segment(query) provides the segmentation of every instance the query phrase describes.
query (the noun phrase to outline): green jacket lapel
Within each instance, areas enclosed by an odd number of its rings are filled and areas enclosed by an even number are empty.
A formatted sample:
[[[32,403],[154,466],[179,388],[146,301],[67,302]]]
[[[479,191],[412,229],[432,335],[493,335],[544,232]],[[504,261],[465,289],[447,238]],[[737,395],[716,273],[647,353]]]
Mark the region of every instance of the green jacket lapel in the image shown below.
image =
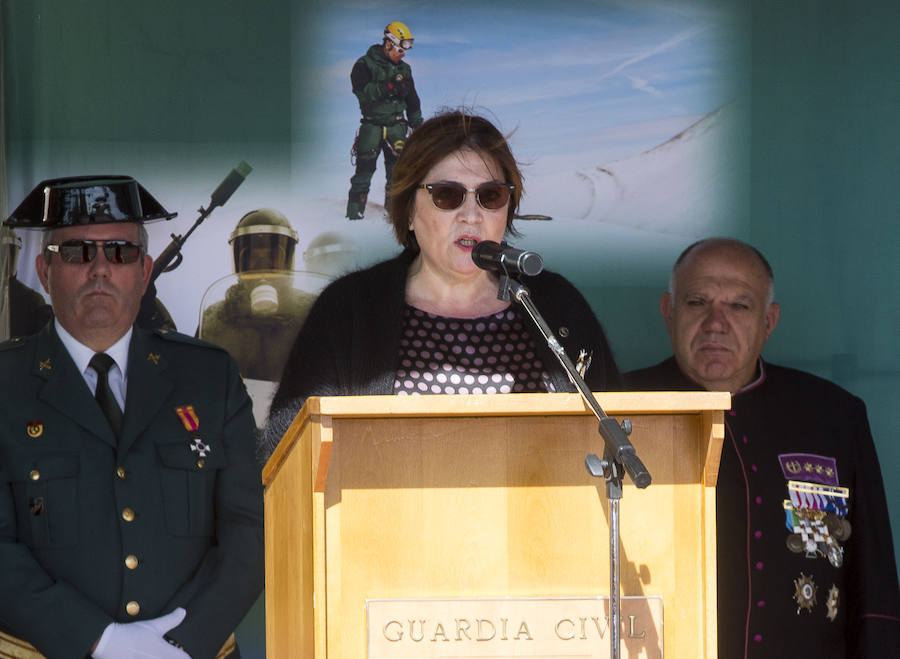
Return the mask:
[[[52,321],[42,329],[35,344],[33,356],[33,374],[45,381],[39,392],[40,399],[113,447],[117,446],[117,441],[109,424],[68,352],[56,333]]]
[[[167,364],[163,350],[153,339],[152,333],[134,327],[129,353],[127,394],[122,437],[120,441],[120,453],[124,454],[157,414],[161,406],[174,388],[174,384],[166,375]]]

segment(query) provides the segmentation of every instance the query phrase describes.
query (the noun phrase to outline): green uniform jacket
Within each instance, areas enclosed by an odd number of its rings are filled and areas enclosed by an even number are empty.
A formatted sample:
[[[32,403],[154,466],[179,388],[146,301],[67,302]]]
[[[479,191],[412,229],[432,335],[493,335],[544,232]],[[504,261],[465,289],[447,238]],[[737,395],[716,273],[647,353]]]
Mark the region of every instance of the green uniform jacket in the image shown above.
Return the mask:
[[[351,73],[352,88],[359,101],[360,109],[364,119],[374,124],[389,125],[396,123],[405,113],[409,124],[414,128],[422,123],[421,105],[414,83],[410,66],[402,60],[395,65],[384,55],[382,44],[373,44],[364,55],[357,60]],[[409,91],[405,98],[388,96],[385,87],[385,82],[405,80]]]
[[[134,330],[130,347],[123,433],[119,445],[95,400],[50,322],[38,335],[0,345],[0,369],[6,383],[0,409],[0,627],[32,643],[49,658],[84,658],[109,621],[129,622],[157,617],[181,605],[188,611],[184,622],[168,634],[196,659],[214,656],[262,590],[264,578],[263,515],[260,476],[254,458],[255,429],[249,399],[233,360],[220,348],[179,334]],[[199,424],[195,432],[210,449],[204,457],[191,450],[192,435],[175,408],[191,406]]]

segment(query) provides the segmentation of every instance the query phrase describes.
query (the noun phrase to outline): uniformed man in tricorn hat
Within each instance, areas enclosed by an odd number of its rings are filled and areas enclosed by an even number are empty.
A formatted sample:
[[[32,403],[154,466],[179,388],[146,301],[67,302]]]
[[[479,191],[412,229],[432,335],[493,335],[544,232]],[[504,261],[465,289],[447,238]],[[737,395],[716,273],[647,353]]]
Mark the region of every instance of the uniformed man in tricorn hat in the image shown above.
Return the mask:
[[[7,382],[0,415],[0,656],[184,658],[237,656],[232,631],[256,599],[263,586],[262,491],[254,456],[254,427],[250,401],[233,360],[220,348],[180,334],[133,327],[152,267],[144,221],[173,217],[142,187],[128,176],[60,178],[41,182],[6,221],[7,226],[45,230],[35,266],[55,316],[38,334],[0,345],[0,368]]]

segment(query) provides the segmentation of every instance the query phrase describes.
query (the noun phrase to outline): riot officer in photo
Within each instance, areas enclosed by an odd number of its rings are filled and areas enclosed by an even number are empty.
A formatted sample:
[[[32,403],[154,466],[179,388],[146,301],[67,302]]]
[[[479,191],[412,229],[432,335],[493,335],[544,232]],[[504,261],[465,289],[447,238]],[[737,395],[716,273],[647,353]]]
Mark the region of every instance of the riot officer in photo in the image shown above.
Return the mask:
[[[249,212],[240,219],[229,240],[232,249],[234,273],[213,284],[204,296],[199,333],[199,337],[224,347],[237,360],[242,377],[256,380],[277,381],[290,348],[302,323],[320,288],[327,282],[327,277],[294,272],[294,257],[298,236],[285,216],[277,210],[263,208]]]
[[[7,287],[8,296],[7,303],[9,326],[8,337],[24,336],[38,332],[47,322],[51,316],[50,307],[40,293],[24,284],[17,276],[19,254],[22,246],[22,239],[9,227],[3,225],[0,229],[0,247],[4,252],[4,274],[3,279]]]
[[[353,237],[341,232],[333,231],[327,231],[318,235],[310,241],[303,255],[305,268],[308,272],[320,274],[335,278],[343,275],[359,267],[359,249]]]

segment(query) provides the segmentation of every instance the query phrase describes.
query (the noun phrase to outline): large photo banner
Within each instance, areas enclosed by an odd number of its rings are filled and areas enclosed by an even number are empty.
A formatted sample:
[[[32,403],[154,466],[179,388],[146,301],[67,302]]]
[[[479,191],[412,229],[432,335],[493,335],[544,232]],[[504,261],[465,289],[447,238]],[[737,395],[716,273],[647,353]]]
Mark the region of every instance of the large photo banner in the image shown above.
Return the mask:
[[[677,255],[699,238],[724,235],[753,243],[772,261],[782,316],[763,357],[832,380],[865,401],[899,545],[900,483],[888,477],[900,467],[900,413],[894,401],[900,382],[897,227],[899,148],[896,47],[900,10],[879,1],[866,10],[834,5],[706,0],[509,0],[456,2],[321,0],[159,0],[150,4],[113,0],[1,0],[0,213],[9,218],[42,182],[69,176],[132,176],[174,218],[148,223],[149,253],[159,263],[139,323],[195,336],[220,345],[234,357],[253,401],[255,422],[261,429],[297,334],[320,291],[340,276],[399,254],[387,197],[393,164],[421,122],[452,108],[486,117],[504,133],[525,177],[511,245],[540,254],[545,268],[563,275],[581,292],[602,324],[621,371],[653,365],[673,353],[659,305]],[[37,332],[51,317],[49,301],[34,268],[42,247],[40,231],[5,227],[0,234],[0,340]],[[237,631],[243,657],[265,657],[262,599]]]
[[[254,11],[212,5],[179,11],[175,19],[161,9],[106,6],[109,25],[85,48],[75,48],[69,70],[42,74],[76,92],[75,78],[97,85],[98,99],[82,107],[73,95],[34,116],[13,117],[10,135],[10,212],[40,180],[87,174],[122,174],[133,176],[177,218],[149,225],[152,257],[177,255],[155,281],[158,313],[155,322],[222,344],[236,357],[255,397],[259,424],[295,333],[316,294],[334,277],[399,252],[385,208],[387,173],[415,122],[449,108],[486,116],[506,134],[526,176],[514,246],[540,252],[548,269],[563,273],[584,291],[614,338],[634,310],[627,288],[664,282],[668,264],[687,243],[706,235],[740,235],[746,226],[747,139],[742,16],[715,3],[608,3],[600,2],[423,4],[268,2]],[[40,245],[34,232],[19,230],[8,238],[17,248],[10,316],[15,333],[42,325],[42,290],[31,265]],[[387,108],[370,103],[356,73],[362,59],[383,63],[386,36],[409,40],[401,55],[408,78]],[[30,21],[41,36],[48,21],[87,20],[91,13],[56,7],[49,15],[11,9],[14,20]],[[396,126],[373,137],[367,114],[400,110]],[[210,197],[224,179],[237,175],[233,194],[220,206],[213,208]],[[12,52],[38,69],[40,48]],[[121,106],[104,101],[104,92],[124,98]],[[36,110],[51,92],[36,91]],[[620,340],[622,354],[641,350]],[[17,79],[9,93],[25,91]]]

